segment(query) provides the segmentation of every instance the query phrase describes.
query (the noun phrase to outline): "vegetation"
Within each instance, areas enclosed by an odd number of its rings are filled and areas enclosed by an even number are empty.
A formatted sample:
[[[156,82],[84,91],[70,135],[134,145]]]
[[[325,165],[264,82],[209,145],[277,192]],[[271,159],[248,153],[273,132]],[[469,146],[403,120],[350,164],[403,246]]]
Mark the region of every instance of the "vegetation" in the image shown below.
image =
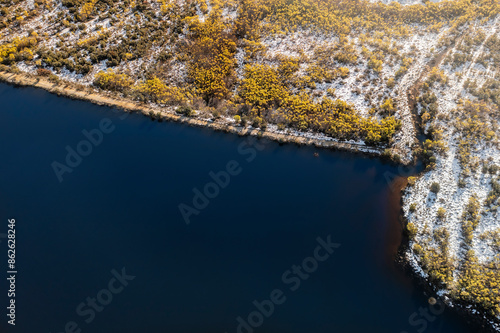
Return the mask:
[[[423,28],[436,29],[445,22],[458,27],[479,18],[488,18],[499,12],[499,4],[494,0],[471,2],[467,0],[447,1],[414,6],[388,5],[363,1],[322,0],[310,2],[300,0],[242,1],[227,0],[178,2],[159,1],[141,2],[102,0],[36,0],[34,10],[25,10],[15,2],[5,1],[0,4],[2,15],[0,28],[23,31],[23,25],[37,16],[47,15],[52,24],[31,28],[28,36],[5,39],[0,44],[0,64],[10,65],[23,61],[35,66],[43,76],[67,71],[84,76],[95,75],[90,81],[100,89],[118,92],[141,101],[170,105],[185,104],[211,114],[236,116],[259,125],[271,123],[304,131],[320,132],[342,140],[361,140],[370,145],[388,145],[402,124],[393,117],[398,107],[393,99],[382,96],[366,96],[376,111],[370,118],[361,116],[354,106],[336,97],[333,88],[325,89],[325,94],[318,89],[319,85],[340,83],[356,74],[355,66],[364,63],[372,75],[380,76],[384,66],[398,66],[397,75],[383,80],[391,90],[413,62],[412,54],[400,54],[397,47],[398,39],[408,36],[417,24]],[[335,36],[337,41],[316,45],[310,57],[300,50],[296,56],[268,55],[262,38],[292,34],[300,29]],[[446,84],[446,78],[438,71],[431,73],[429,86],[435,82]],[[496,39],[487,42],[487,48],[493,52],[499,47]],[[432,117],[436,102],[427,102]],[[96,65],[108,67],[103,71],[94,71]],[[358,43],[354,43],[353,36],[359,36]],[[487,99],[496,99],[495,95],[487,95]],[[62,10],[53,11],[60,3]],[[484,89],[491,91],[489,84]]]
[[[498,262],[479,263],[471,250],[482,213],[495,215],[500,205],[500,190],[497,160],[487,160],[479,153],[486,148],[498,152],[500,92],[500,38],[486,28],[500,13],[499,0],[448,0],[405,6],[395,2],[388,4],[363,0],[194,0],[190,1],[40,0],[31,1],[1,0],[0,5],[0,67],[14,72],[22,68],[56,83],[65,78],[141,102],[167,106],[179,115],[237,124],[265,130],[269,127],[288,132],[297,131],[324,134],[340,141],[352,140],[377,147],[396,162],[407,156],[394,148],[403,136],[402,111],[408,103],[418,112],[426,138],[418,149],[427,172],[435,171],[447,157],[456,157],[460,166],[459,188],[471,187],[477,177],[489,178],[491,189],[483,203],[472,195],[461,217],[463,251],[469,251],[466,259],[450,257],[449,235],[444,226],[455,216],[441,193],[431,213],[438,217],[424,222],[423,228],[415,220],[407,223],[406,230],[422,267],[434,283],[455,290],[454,297],[493,313],[498,313]],[[429,52],[412,41],[422,36],[434,38],[439,33],[440,41]],[[498,233],[491,231],[482,237],[497,253],[500,247]],[[456,100],[443,93],[445,87],[465,83]],[[423,209],[412,198],[409,211],[416,220]],[[409,177],[409,191],[424,191],[416,177]],[[428,60],[433,59],[421,78],[415,70]],[[436,194],[441,190],[439,182],[430,184],[430,191]],[[406,104],[401,99],[407,90],[410,95]],[[408,149],[416,149],[412,142],[403,142]],[[451,112],[442,106],[447,103],[454,104]],[[460,280],[453,280],[453,270],[460,275]],[[159,113],[152,112],[151,117],[161,120]],[[432,232],[425,227],[426,223],[434,224]],[[408,78],[413,78],[413,86],[408,87]]]
[[[236,51],[235,37],[228,32],[229,27],[222,20],[220,10],[214,10],[204,23],[196,19],[190,20],[189,31],[189,38],[194,42],[185,49],[189,59],[188,64],[188,73],[190,79],[194,84],[197,93],[208,103],[213,103],[213,99],[223,99],[227,97],[231,88],[234,83],[234,72],[235,62],[234,55]]]
[[[475,196],[471,196],[465,210],[462,215],[462,229],[465,241],[465,243],[470,247],[472,243],[473,232],[477,226],[479,222],[479,209],[480,205],[478,200]]]
[[[417,227],[411,222],[409,222],[406,227],[406,231],[409,238],[413,240],[417,233]]]
[[[33,33],[32,36],[23,38],[16,38],[11,42],[0,45],[0,64],[4,64],[8,65],[20,61],[29,60],[33,60],[34,56],[33,51],[34,47],[37,45],[38,41],[36,33]]]
[[[134,81],[129,77],[125,74],[118,74],[110,69],[105,72],[99,72],[95,77],[93,84],[98,87],[102,89],[116,91],[125,91],[133,85]]]
[[[473,304],[481,309],[485,309],[490,315],[494,316],[500,314],[500,290],[498,286],[500,285],[500,263],[498,260],[486,265],[479,264],[473,250],[468,250],[465,261],[458,282],[458,286],[455,291],[455,297],[469,304]]]
[[[422,251],[422,255],[421,260],[424,271],[428,274],[431,281],[439,285],[448,285],[453,279],[454,262],[448,257],[449,237],[449,233],[445,228],[435,229],[433,236],[434,240],[439,246],[436,248],[431,248],[427,251]]]
[[[485,206],[490,208],[490,210],[495,211],[497,210],[500,205],[500,181],[498,180],[492,179],[491,182],[491,186],[492,188],[488,195],[486,199]]]
[[[446,209],[443,208],[443,207],[439,207],[441,208],[438,208],[437,213],[437,218],[440,220],[445,220],[446,216]]]

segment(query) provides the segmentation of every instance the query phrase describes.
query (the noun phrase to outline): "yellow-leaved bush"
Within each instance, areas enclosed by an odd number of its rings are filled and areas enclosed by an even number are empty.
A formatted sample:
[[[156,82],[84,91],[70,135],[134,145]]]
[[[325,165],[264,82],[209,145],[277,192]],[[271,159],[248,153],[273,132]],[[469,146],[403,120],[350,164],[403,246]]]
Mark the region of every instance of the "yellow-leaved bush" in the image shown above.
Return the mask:
[[[110,69],[106,71],[102,71],[96,74],[93,84],[98,87],[102,89],[110,90],[115,91],[123,91],[133,85],[134,81],[130,77],[125,74],[119,74]]]
[[[160,104],[171,105],[185,103],[193,97],[189,93],[183,89],[176,87],[171,86],[167,86],[163,81],[156,77],[147,80],[136,88],[139,92],[143,93],[148,99],[156,103]]]
[[[257,64],[258,65],[247,65],[244,79],[240,89],[240,95],[243,100],[257,109],[257,116],[261,115],[263,110],[266,110],[272,120],[303,131],[310,130],[321,132],[342,140],[362,140],[369,144],[389,142],[395,132],[400,126],[400,122],[392,117],[385,118],[380,121],[370,118],[364,118],[357,115],[353,106],[343,101],[324,97],[321,101],[317,102],[306,93],[292,94],[285,84],[288,75],[280,74],[280,67]]]
[[[473,251],[469,250],[466,255],[465,262],[460,273],[458,281],[458,285],[454,292],[454,296],[459,299],[468,303],[476,304],[481,308],[486,310],[490,315],[495,316],[500,315],[500,264],[498,257],[493,261],[487,264],[480,264],[477,259]]]
[[[229,27],[223,20],[221,12],[216,10],[211,12],[208,18],[203,22],[196,17],[189,19],[189,37],[193,42],[187,46],[186,52],[189,56],[188,67],[188,75],[196,88],[196,92],[208,103],[213,99],[222,99],[228,97],[231,87],[234,83],[234,69],[236,62],[234,55],[236,51],[236,45],[234,36],[228,31]]]
[[[32,60],[34,56],[33,53],[32,48],[36,46],[38,42],[36,36],[29,36],[31,37],[16,38],[11,42],[1,45],[0,46],[0,64],[10,64],[17,61],[28,60]]]
[[[289,93],[282,83],[278,70],[270,66],[257,64],[255,65],[247,65],[245,68],[245,77],[240,88],[240,95],[246,102],[258,108],[268,108],[280,105],[280,103],[288,97]],[[285,68],[284,76],[289,75]]]

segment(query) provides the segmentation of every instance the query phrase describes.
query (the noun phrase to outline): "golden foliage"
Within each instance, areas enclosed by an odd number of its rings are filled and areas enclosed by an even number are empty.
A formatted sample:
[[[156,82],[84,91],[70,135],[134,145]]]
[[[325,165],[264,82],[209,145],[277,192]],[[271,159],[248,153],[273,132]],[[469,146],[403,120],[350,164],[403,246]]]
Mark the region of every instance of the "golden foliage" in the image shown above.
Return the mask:
[[[447,0],[436,3],[428,2],[424,5],[403,6],[396,2],[392,2],[388,5],[381,3],[373,3],[368,1],[356,0],[345,1],[339,0],[273,0],[267,1],[259,0],[255,5],[264,15],[269,17],[269,26],[272,31],[292,31],[302,28],[331,32],[341,35],[347,35],[354,29],[381,30],[391,33],[396,33],[400,34],[405,31],[404,26],[408,24],[415,24],[433,25],[445,21],[449,22],[455,20],[462,23],[478,17],[492,17],[499,12],[499,4],[494,0],[484,0],[473,2],[466,0]]]
[[[429,76],[427,80],[428,85],[431,86],[432,86],[434,82],[438,82],[444,84],[448,83],[448,79],[444,72],[445,71],[440,70],[436,67],[434,67],[429,74]]]
[[[410,222],[408,222],[406,226],[406,231],[410,239],[414,239],[414,238],[417,234],[418,230],[414,223]]]
[[[480,218],[479,214],[480,204],[476,196],[472,195],[469,200],[462,215],[462,231],[464,236],[465,242],[468,246],[472,246],[473,232],[476,228],[479,223]]]
[[[465,302],[475,304],[486,311],[493,316],[500,314],[500,265],[498,259],[491,263],[485,265],[479,263],[473,251],[469,250],[466,256],[466,261],[460,274],[458,282],[458,286],[455,291],[455,297]]]
[[[32,37],[15,38],[12,42],[0,45],[0,64],[8,64],[12,63],[16,61],[29,60],[33,60],[33,52],[31,48],[37,45],[38,42],[36,36],[30,36]]]
[[[93,13],[95,5],[96,4],[98,0],[91,0],[91,1],[84,3],[82,7],[80,9],[78,15],[78,19],[82,21],[83,21],[87,20],[92,13]]]
[[[444,228],[439,228],[434,231],[433,236],[434,241],[438,244],[438,248],[436,248],[425,246],[426,250],[422,251],[421,263],[424,270],[435,283],[447,285],[453,281],[454,261],[448,257],[449,237],[449,232]]]
[[[462,119],[457,120],[456,127],[461,134],[462,138],[468,141],[472,145],[478,143],[482,140],[489,141],[494,140],[497,136],[495,132],[495,128],[493,123],[491,123],[488,116],[493,114],[497,111],[489,107],[483,102],[473,102],[466,100],[459,106],[458,111],[459,114]]]
[[[328,98],[323,98],[320,102],[316,102],[304,92],[294,95],[286,84],[292,71],[285,71],[281,66],[277,68],[267,65],[247,65],[244,79],[240,89],[240,96],[245,102],[255,107],[260,111],[264,109],[276,110],[272,117],[277,123],[283,123],[300,130],[311,130],[321,132],[343,140],[363,140],[369,144],[376,144],[389,141],[401,123],[392,117],[385,118],[380,121],[370,118],[363,118],[357,115],[352,105],[340,100],[335,100]],[[323,71],[318,73],[312,73],[316,79],[325,79]],[[302,81],[308,76],[301,76]],[[296,79],[292,84],[297,85]]]
[[[203,97],[207,103],[214,98],[221,99],[228,97],[231,86],[234,82],[233,74],[236,61],[234,57],[236,50],[236,45],[234,36],[229,31],[229,26],[222,21],[221,14],[216,11],[212,11],[209,17],[203,23],[196,17],[190,20],[189,25],[189,37],[193,42],[186,50],[189,56],[188,69],[188,74],[190,78],[194,83],[197,93]]]
[[[289,68],[281,68],[277,69],[270,66],[262,65],[247,65],[245,68],[245,77],[241,85],[240,92],[240,96],[248,103],[256,107],[267,108],[275,106],[279,106],[281,102],[285,100],[289,95],[280,78],[279,71],[286,77],[290,75],[293,70]]]
[[[182,89],[176,87],[172,87],[168,86],[157,77],[153,77],[153,78],[145,81],[145,82],[138,86],[137,90],[141,92],[147,96],[150,100],[160,104],[169,104],[171,105],[184,103],[191,99],[191,95]]]
[[[132,85],[134,81],[129,77],[125,74],[118,74],[109,68],[106,72],[102,71],[96,74],[93,84],[98,87],[102,89],[117,91],[122,91],[128,88]]]
[[[388,142],[400,124],[392,117],[385,118],[381,121],[374,120],[373,118],[363,118],[357,115],[352,106],[341,100],[333,100],[329,98],[324,98],[318,103],[313,102],[311,98],[303,93],[299,95],[289,96],[282,104],[278,112],[289,126],[302,130],[310,129],[321,132],[342,140],[363,140],[368,144],[375,144],[383,142]]]

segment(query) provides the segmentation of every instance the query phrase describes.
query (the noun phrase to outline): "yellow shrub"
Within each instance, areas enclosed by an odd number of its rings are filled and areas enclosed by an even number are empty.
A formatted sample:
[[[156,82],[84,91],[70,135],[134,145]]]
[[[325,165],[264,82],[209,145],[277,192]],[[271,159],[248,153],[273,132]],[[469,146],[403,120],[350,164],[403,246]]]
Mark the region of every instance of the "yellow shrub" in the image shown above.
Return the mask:
[[[8,64],[16,61],[27,60],[33,60],[33,51],[30,49],[37,45],[37,38],[33,36],[32,37],[16,38],[11,42],[6,44],[0,45],[0,58],[2,59],[1,63]]]
[[[133,84],[133,80],[125,74],[118,74],[109,68],[106,72],[102,71],[96,74],[93,84],[98,87],[109,90],[115,90],[122,91],[127,88],[128,88]]]
[[[248,103],[258,107],[264,108],[278,105],[288,97],[288,93],[282,83],[277,69],[267,65],[257,65],[247,65],[245,68],[245,78],[244,78],[240,88],[240,96]]]
[[[487,311],[491,315],[496,316],[500,314],[500,282],[499,265],[498,260],[489,264],[479,264],[472,250],[469,250],[466,256],[466,262],[458,280],[458,285],[455,291],[455,295],[458,299],[475,304]]]
[[[232,82],[231,78],[234,74],[233,67],[234,69],[236,61],[234,55],[236,51],[236,45],[233,36],[227,32],[228,28],[217,11],[212,10],[210,16],[203,22],[195,18],[190,20],[189,25],[190,32],[189,37],[193,42],[186,51],[189,56],[188,69],[188,74],[190,78],[194,83],[197,93],[203,97],[207,103],[214,98],[222,99],[228,96]]]
[[[143,93],[151,100],[157,103],[162,104],[178,104],[187,102],[191,98],[190,94],[181,89],[174,87],[168,86],[158,78],[154,76],[154,78],[147,80],[142,84],[138,88],[139,91]]]

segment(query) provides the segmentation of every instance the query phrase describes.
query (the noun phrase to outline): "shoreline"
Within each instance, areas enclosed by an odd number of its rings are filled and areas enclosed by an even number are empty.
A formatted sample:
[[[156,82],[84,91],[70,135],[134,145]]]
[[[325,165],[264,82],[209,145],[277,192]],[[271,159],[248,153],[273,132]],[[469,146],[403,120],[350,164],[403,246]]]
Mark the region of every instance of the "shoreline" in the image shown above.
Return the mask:
[[[252,128],[244,128],[221,122],[216,122],[182,116],[175,113],[173,107],[157,107],[115,96],[109,96],[95,92],[89,92],[85,89],[79,89],[70,82],[64,81],[57,83],[51,82],[47,78],[24,73],[16,73],[0,71],[0,82],[16,86],[39,88],[54,94],[68,98],[90,102],[97,105],[112,107],[128,113],[140,113],[155,120],[161,117],[162,120],[183,123],[193,127],[202,127],[217,131],[235,134],[242,136],[249,135],[272,140],[281,143],[292,143],[320,148],[337,150],[386,159],[383,154],[384,148],[365,146],[316,138],[310,138],[289,134],[284,134]],[[394,262],[404,274],[409,276],[424,294],[430,296],[435,295],[436,290],[428,281],[417,274],[405,256],[410,241],[404,233],[406,223],[402,208],[402,192],[406,189],[407,177],[398,177],[395,191],[391,196],[395,202],[398,196],[399,216],[392,216],[400,223],[403,230],[399,244],[396,249],[391,246],[390,253],[395,255]],[[485,318],[481,318],[457,304],[450,304],[445,302],[448,310],[465,316],[469,322],[480,327],[488,332],[497,332]],[[424,173],[424,169],[414,175],[419,177]]]
[[[240,136],[250,135],[275,141],[281,143],[294,143],[300,145],[306,145],[321,148],[337,150],[383,158],[385,148],[362,145],[353,143],[322,139],[323,138],[313,138],[291,134],[283,134],[272,131],[232,125],[223,121],[211,121],[183,116],[176,113],[173,107],[154,107],[147,104],[116,96],[108,96],[104,94],[96,92],[89,92],[84,89],[78,89],[72,82],[62,81],[56,83],[49,81],[46,77],[38,76],[22,72],[16,73],[0,71],[0,82],[18,86],[40,88],[54,94],[77,100],[90,102],[99,105],[117,108],[125,112],[130,112],[140,113],[153,119],[183,123],[195,127],[203,127],[218,131],[236,134]]]
[[[439,288],[434,285],[426,278],[419,274],[408,258],[408,253],[410,246],[410,239],[405,231],[408,221],[404,214],[402,207],[403,203],[403,195],[407,187],[406,185],[398,189],[397,194],[400,198],[399,207],[399,222],[403,228],[403,232],[401,236],[401,241],[396,254],[394,262],[401,272],[410,278],[413,284],[427,297],[433,297],[442,301],[446,306],[446,310],[454,313],[460,316],[463,316],[467,324],[471,325],[480,332],[485,333],[496,333],[500,332],[494,326],[498,324],[495,318],[488,317],[482,312],[475,312],[473,308],[468,308],[466,304],[457,301],[446,296],[444,297],[438,295]],[[424,171],[422,171],[416,174],[416,177],[420,177]]]

